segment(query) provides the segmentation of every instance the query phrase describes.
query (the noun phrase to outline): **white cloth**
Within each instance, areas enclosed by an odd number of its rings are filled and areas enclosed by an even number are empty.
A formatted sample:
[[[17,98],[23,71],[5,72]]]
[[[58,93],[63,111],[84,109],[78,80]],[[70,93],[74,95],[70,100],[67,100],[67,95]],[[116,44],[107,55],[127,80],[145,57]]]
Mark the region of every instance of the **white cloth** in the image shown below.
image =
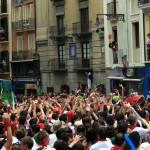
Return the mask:
[[[146,134],[148,133],[148,129],[145,129],[141,127],[137,127],[133,129],[132,132],[137,131],[142,139],[143,139]]]
[[[49,137],[49,146],[52,148],[54,144],[57,140],[56,134],[50,134]]]
[[[92,88],[91,87],[91,80],[89,78],[87,79],[88,89]]]
[[[17,138],[13,136],[12,139],[12,141],[13,139],[12,144],[16,144],[16,143],[20,144],[20,142]]]
[[[98,141],[97,143],[93,144],[90,148],[90,150],[97,150],[101,148],[110,148],[114,145],[110,142],[108,141]]]

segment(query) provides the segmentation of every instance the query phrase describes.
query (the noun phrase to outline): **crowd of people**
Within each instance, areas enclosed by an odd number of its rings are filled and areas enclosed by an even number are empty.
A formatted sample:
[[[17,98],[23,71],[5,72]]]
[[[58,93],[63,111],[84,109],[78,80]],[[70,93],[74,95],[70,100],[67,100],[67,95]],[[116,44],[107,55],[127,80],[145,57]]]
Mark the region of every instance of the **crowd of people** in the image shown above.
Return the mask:
[[[16,95],[16,101],[10,104],[6,101],[0,109],[0,149],[5,150],[45,150],[43,149],[52,150],[150,150],[150,126],[149,121],[150,105],[149,100],[143,100],[143,102],[130,104],[126,102],[126,97],[124,94],[125,88],[120,84],[120,90],[116,88],[114,93],[110,93],[106,95],[100,91],[98,85],[90,89],[82,91],[78,82],[78,91],[63,95],[62,94],[54,93],[43,94],[39,96],[35,95],[26,96],[24,95]]]

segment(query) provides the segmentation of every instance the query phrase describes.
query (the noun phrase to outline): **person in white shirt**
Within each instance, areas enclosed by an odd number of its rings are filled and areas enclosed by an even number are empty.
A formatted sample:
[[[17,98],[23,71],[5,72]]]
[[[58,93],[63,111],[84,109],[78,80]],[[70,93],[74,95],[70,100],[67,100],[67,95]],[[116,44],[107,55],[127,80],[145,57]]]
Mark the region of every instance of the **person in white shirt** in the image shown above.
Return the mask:
[[[110,148],[114,145],[109,141],[108,142],[106,138],[107,136],[107,127],[103,126],[102,125],[99,129],[98,133],[100,138],[100,139],[97,143],[93,144],[90,148],[90,150],[97,150],[101,148]]]

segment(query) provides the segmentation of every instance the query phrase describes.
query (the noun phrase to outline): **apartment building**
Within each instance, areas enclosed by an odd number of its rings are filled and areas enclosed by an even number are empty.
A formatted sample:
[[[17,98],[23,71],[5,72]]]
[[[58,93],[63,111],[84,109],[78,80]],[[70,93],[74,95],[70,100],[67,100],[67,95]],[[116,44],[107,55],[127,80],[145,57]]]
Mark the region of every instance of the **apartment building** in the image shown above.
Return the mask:
[[[143,43],[142,43],[144,55],[145,65],[145,76],[144,85],[145,97],[149,94],[150,88],[150,50],[148,42],[148,36],[147,36],[150,32],[150,0],[137,0],[137,6],[142,13],[143,19],[142,25],[144,30],[143,31]]]
[[[36,12],[35,7],[36,1],[34,0],[13,0],[12,3],[12,10],[11,8],[12,16],[12,59],[11,63],[12,75],[13,89],[15,93],[30,94],[40,93],[40,68],[39,57],[36,51],[35,36],[36,38]]]
[[[36,8],[37,10],[37,32],[36,37],[37,51],[40,56],[40,67],[42,84],[42,88],[43,92],[56,91],[56,92],[63,91],[70,92],[77,89],[77,82],[81,82],[82,86],[85,88],[87,85],[87,78],[86,73],[91,72],[93,78],[92,83],[93,85],[98,84],[104,85],[105,83],[104,77],[105,73],[105,63],[104,38],[104,34],[103,15],[101,18],[101,23],[98,27],[96,24],[96,13],[103,13],[103,5],[102,1],[96,0],[50,0],[44,1],[42,0],[37,2]]]
[[[11,2],[8,0],[0,0],[0,79],[10,79],[10,71],[9,62],[11,57],[10,53],[11,55],[11,15],[10,17],[11,9]]]
[[[145,64],[144,53],[145,55],[144,48],[144,40],[143,42],[144,37],[143,14],[141,10],[139,10],[138,5],[138,1],[136,0],[128,1],[130,0],[105,0],[104,3],[104,14],[108,15],[104,15],[105,35],[105,46],[106,80],[106,84],[107,92],[114,91],[112,90],[116,88],[119,89],[119,84],[123,84],[126,88],[126,94],[130,93],[132,89],[136,91],[140,94],[144,93]]]

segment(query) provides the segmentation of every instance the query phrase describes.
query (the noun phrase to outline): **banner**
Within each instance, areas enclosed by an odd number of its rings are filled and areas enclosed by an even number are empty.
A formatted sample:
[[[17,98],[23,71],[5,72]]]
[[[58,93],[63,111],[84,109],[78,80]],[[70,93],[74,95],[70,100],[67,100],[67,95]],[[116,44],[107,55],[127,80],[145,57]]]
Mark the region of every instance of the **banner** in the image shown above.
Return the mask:
[[[71,60],[75,60],[77,56],[77,50],[76,43],[70,43],[69,46],[69,59]]]

